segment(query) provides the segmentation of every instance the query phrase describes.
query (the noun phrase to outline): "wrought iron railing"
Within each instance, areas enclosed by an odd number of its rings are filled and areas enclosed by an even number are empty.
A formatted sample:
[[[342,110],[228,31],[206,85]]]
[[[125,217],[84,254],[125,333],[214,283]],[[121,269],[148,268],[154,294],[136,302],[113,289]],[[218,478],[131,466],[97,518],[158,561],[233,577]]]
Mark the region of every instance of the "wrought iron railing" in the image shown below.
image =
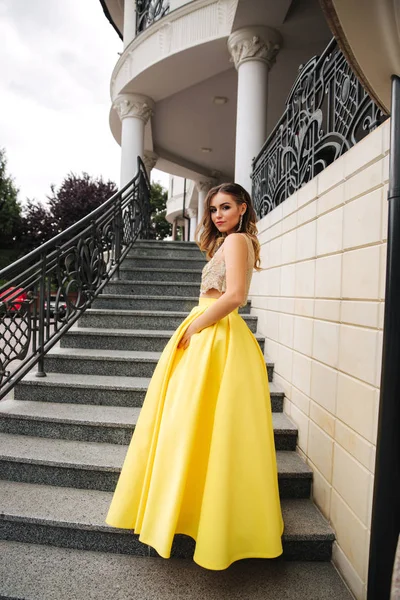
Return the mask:
[[[22,377],[38,364],[37,376],[44,376],[44,356],[91,304],[110,279],[119,277],[119,266],[137,238],[146,239],[151,237],[150,206],[150,183],[143,163],[139,157],[137,174],[133,180],[104,203],[81,220],[24,257],[0,271],[0,280],[7,281],[0,286],[0,399],[4,397]]]
[[[259,218],[263,217],[329,165],[347,150],[358,142],[387,118],[369,96],[353,73],[343,54],[333,39],[320,57],[314,57],[302,67],[286,102],[285,111],[265,143],[258,156],[253,160],[252,181],[252,193],[255,209]]]
[[[145,30],[155,22],[165,16],[169,11],[170,5],[169,0],[136,0],[136,35]]]

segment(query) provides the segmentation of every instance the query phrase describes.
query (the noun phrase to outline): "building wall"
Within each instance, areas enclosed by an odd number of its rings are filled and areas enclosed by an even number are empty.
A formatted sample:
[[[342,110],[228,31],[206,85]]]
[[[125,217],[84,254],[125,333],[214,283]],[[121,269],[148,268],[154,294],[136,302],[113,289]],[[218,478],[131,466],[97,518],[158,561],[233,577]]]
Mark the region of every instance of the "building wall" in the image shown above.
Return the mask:
[[[253,313],[259,316],[259,331],[266,336],[266,355],[275,361],[275,380],[286,390],[285,411],[299,427],[298,449],[314,471],[313,497],[334,528],[337,538],[334,549],[334,560],[357,598],[365,598],[366,589],[380,376],[386,256],[389,125],[387,121],[259,222],[258,226],[263,272],[254,272],[250,293]]]

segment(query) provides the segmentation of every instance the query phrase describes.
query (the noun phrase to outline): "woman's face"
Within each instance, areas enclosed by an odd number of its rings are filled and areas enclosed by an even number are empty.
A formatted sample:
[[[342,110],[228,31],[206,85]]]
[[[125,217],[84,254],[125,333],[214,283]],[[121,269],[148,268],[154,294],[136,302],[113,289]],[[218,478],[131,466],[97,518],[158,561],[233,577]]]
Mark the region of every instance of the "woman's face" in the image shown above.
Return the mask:
[[[210,216],[213,223],[220,232],[228,234],[236,231],[240,219],[240,215],[245,213],[246,208],[246,202],[238,205],[233,196],[225,193],[219,192],[211,199],[210,206]]]

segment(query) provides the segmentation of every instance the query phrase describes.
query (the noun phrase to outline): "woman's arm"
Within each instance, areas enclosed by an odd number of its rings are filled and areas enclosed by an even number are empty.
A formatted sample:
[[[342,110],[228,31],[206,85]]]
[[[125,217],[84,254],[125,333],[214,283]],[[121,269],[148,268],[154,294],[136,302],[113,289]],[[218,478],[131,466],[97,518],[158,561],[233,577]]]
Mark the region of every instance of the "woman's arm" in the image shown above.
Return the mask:
[[[226,316],[245,301],[247,282],[248,250],[247,243],[242,234],[238,233],[232,233],[225,238],[223,250],[226,267],[226,290],[224,294],[203,313],[197,318],[192,323],[194,331],[198,332],[216,322]]]

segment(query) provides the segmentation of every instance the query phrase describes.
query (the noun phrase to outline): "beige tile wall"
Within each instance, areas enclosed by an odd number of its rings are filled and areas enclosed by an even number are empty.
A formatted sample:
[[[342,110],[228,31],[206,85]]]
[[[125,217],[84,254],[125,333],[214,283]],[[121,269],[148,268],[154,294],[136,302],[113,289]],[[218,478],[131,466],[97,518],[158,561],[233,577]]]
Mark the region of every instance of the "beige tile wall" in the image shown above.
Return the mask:
[[[299,427],[298,448],[314,471],[313,498],[335,530],[337,538],[334,550],[334,559],[357,599],[365,599],[379,391],[386,253],[389,120],[259,222],[258,226],[263,272],[254,272],[250,293],[253,313],[259,317],[259,331],[266,336],[266,355],[275,362],[275,379],[285,390],[285,411]]]

